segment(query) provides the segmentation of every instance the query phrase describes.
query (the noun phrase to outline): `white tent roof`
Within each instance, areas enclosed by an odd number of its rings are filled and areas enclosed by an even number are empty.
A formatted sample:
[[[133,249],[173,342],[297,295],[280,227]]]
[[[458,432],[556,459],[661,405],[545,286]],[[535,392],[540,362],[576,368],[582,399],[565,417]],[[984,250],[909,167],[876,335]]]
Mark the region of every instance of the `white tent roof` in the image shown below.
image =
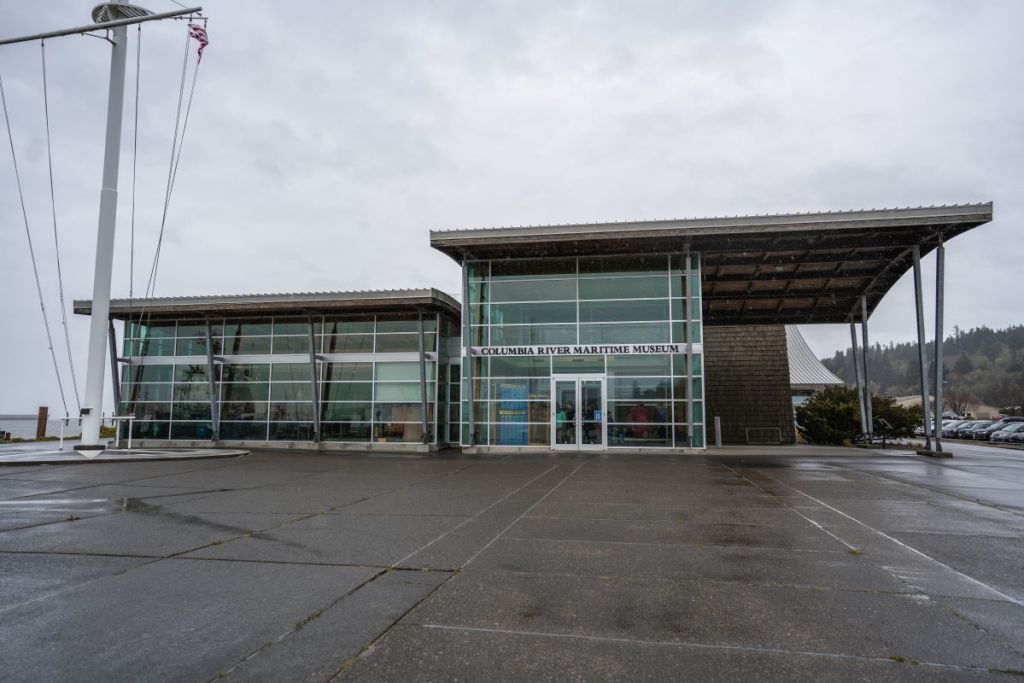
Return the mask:
[[[844,385],[844,381],[827,369],[815,355],[800,332],[798,327],[794,325],[786,325],[788,359],[790,372],[790,382],[792,387],[817,387],[833,385]]]

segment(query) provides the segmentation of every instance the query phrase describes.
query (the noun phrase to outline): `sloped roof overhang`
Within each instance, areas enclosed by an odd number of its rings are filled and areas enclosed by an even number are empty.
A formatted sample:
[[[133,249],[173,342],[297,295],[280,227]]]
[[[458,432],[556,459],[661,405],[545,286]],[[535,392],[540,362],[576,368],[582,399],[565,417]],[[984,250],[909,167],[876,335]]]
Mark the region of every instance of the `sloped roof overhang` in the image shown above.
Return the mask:
[[[438,289],[421,289],[264,294],[223,295],[180,297],[162,297],[143,299],[115,299],[111,301],[110,318],[125,320],[139,316],[143,311],[148,317],[159,318],[195,316],[217,316],[295,314],[304,312],[350,314],[425,312],[441,312],[458,319],[460,315],[459,303],[449,295]],[[87,315],[91,313],[91,301],[75,300],[73,312]]]
[[[431,231],[431,245],[457,261],[614,254],[682,253],[687,250],[701,252],[705,325],[838,323],[851,321],[859,312],[860,297],[864,296],[870,313],[901,276],[912,267],[912,248],[917,245],[924,256],[939,243],[992,220],[993,205],[988,203],[928,207],[649,221]]]

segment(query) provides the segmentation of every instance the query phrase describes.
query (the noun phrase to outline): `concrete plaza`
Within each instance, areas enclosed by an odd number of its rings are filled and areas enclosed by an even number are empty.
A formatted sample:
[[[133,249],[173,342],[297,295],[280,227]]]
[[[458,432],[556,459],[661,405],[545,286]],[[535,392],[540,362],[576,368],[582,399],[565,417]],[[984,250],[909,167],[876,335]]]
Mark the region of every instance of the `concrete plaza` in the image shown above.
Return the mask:
[[[1024,660],[1024,452],[990,449],[939,462],[904,453],[771,448],[710,451],[707,456],[519,456],[483,458],[336,455],[264,451],[233,459],[0,468],[0,679],[6,680],[634,680],[1020,680]]]

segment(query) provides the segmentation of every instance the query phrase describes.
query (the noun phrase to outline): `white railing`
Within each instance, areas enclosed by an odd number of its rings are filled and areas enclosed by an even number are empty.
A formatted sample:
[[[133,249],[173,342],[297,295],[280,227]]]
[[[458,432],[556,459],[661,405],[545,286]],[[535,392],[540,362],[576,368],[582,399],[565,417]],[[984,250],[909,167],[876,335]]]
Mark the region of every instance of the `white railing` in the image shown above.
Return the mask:
[[[134,414],[121,416],[117,415],[106,416],[105,414],[101,416],[101,426],[108,421],[115,427],[115,448],[120,448],[120,431],[118,423],[124,421],[128,421],[127,449],[132,449],[133,430],[133,425],[135,418]],[[77,421],[81,430],[82,417],[66,417],[60,419],[61,424],[59,450],[63,452],[65,436],[65,428],[67,424],[73,421]]]

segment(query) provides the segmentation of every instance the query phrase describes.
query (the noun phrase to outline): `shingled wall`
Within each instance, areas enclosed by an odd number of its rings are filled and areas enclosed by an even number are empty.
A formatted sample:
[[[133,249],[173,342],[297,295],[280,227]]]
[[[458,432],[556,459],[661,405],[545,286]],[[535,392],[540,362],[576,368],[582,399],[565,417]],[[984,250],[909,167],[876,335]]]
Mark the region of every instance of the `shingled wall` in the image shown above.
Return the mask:
[[[721,417],[723,443],[747,443],[746,427],[779,427],[783,443],[793,443],[795,440],[785,328],[781,325],[738,325],[734,326],[709,326],[704,328],[704,350],[706,437],[709,445],[714,445],[714,417]]]

